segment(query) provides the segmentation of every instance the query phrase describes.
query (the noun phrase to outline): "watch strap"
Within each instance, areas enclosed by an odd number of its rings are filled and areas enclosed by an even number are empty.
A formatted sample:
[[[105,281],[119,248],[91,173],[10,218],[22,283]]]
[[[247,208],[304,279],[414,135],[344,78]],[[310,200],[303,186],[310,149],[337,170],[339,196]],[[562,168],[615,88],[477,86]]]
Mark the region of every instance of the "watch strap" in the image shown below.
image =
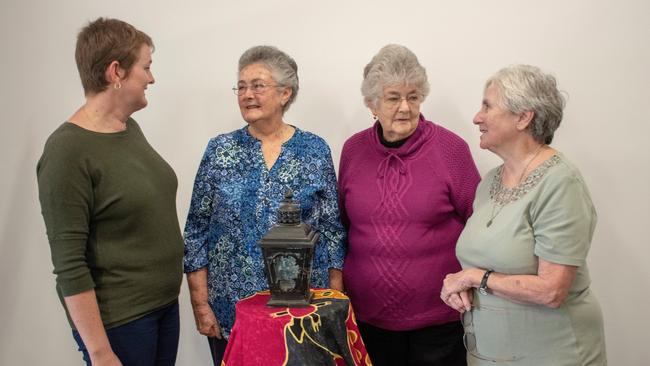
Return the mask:
[[[483,276],[480,284],[478,290],[482,295],[487,295],[487,282],[490,275],[490,274],[494,272],[495,271],[491,269],[487,269],[484,274]]]

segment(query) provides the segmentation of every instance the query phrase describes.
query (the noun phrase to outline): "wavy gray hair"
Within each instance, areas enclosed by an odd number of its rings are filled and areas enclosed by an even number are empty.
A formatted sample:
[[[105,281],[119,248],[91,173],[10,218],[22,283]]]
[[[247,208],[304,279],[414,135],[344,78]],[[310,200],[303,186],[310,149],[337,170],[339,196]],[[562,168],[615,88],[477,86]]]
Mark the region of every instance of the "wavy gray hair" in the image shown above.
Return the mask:
[[[295,101],[299,89],[298,68],[294,59],[284,52],[273,46],[260,45],[252,47],[245,51],[239,59],[238,72],[240,72],[247,66],[256,63],[260,63],[266,66],[271,73],[276,83],[280,86],[291,88],[292,93],[288,101],[283,107],[283,112],[286,112],[291,104]]]
[[[380,49],[380,50],[364,68],[364,78],[361,87],[361,91],[364,98],[365,105],[369,107],[374,104],[382,95],[384,86],[405,84],[415,86],[424,99],[429,94],[429,86],[425,68],[421,66],[415,54],[404,46],[395,44],[389,44]]]
[[[519,114],[529,110],[535,114],[528,128],[536,141],[545,144],[551,144],[555,132],[561,123],[566,102],[562,94],[558,89],[555,77],[542,71],[537,67],[529,65],[518,64],[507,67],[500,70],[487,80],[485,89],[493,85],[499,90],[500,105],[513,113]]]

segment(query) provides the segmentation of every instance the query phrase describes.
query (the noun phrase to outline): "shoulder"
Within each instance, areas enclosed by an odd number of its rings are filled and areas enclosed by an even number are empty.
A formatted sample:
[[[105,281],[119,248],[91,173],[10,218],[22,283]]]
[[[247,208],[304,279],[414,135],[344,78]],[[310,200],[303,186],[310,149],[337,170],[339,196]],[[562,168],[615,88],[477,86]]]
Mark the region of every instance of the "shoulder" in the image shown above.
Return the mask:
[[[569,160],[562,153],[558,152],[547,160],[548,161],[542,164],[548,164],[550,165],[546,174],[546,179],[547,184],[557,185],[561,185],[572,182],[582,185],[584,184],[584,180],[578,168]]]
[[[371,139],[374,126],[358,132],[354,134],[346,140],[343,146],[343,153],[349,153],[358,149],[369,145],[368,142]]]
[[[459,151],[457,150],[469,151],[469,147],[466,141],[461,137],[455,133],[448,129],[438,124],[431,122],[427,121],[435,132],[433,136],[437,141],[436,147],[437,146],[446,151]]]
[[[571,200],[575,202],[586,202],[589,206],[593,206],[590,194],[587,186],[578,168],[566,158],[563,154],[558,152],[543,163],[548,167],[542,167],[545,171],[540,179],[539,186],[539,193],[542,204],[548,200],[558,199],[566,203],[566,200]]]
[[[132,118],[130,116],[127,120],[126,125],[127,125],[127,129],[132,129],[136,131],[142,132],[142,130],[138,123]]]
[[[248,140],[253,139],[247,133],[244,129],[247,127],[233,131],[226,133],[217,135],[209,139],[206,150],[212,150],[218,147],[229,149],[235,148],[244,144]]]
[[[88,140],[86,135],[82,129],[66,121],[56,129],[48,138],[44,146],[42,154],[37,164],[37,174],[40,180],[42,176],[56,176],[64,178],[68,178],[72,176],[71,172],[85,171],[89,160],[87,157],[92,154],[92,150],[94,145],[92,140]]]
[[[297,128],[299,127],[295,127],[294,144],[298,147],[305,150],[312,151],[318,153],[326,152],[328,154],[330,153],[330,149],[328,144],[323,138],[319,136],[314,133]]]
[[[220,134],[215,136],[210,139],[210,143],[220,143],[237,142],[242,140],[246,138],[247,136],[250,137],[245,130],[246,126],[242,128],[226,133]]]
[[[427,121],[429,126],[427,128],[432,130],[427,133],[429,140],[426,145],[428,153],[426,155],[431,162],[437,164],[442,164],[448,168],[453,170],[457,168],[464,172],[467,169],[475,170],[475,167],[469,146],[466,141],[455,133],[442,126]]]
[[[49,136],[44,146],[43,155],[58,155],[60,156],[77,155],[79,149],[80,149],[87,145],[84,142],[84,135],[82,129],[68,122],[64,122]]]

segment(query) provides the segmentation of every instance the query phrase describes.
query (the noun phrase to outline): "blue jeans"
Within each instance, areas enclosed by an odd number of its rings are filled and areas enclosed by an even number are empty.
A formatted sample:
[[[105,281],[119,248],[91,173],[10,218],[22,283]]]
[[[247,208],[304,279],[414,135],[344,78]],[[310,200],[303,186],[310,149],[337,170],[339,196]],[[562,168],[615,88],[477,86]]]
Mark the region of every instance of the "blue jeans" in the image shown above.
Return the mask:
[[[106,330],[111,347],[124,366],[173,366],[176,360],[179,338],[179,307],[177,299],[172,304],[125,324]],[[78,332],[73,330],[73,336],[79,347],[87,366],[91,366],[90,356]]]

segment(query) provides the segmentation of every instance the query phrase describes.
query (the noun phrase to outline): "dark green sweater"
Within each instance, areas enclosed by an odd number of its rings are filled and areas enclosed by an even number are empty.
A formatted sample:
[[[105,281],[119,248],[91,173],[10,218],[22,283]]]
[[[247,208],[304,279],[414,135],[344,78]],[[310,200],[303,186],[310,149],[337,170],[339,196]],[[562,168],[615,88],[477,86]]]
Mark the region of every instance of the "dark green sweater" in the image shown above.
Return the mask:
[[[94,288],[105,328],[110,328],[126,323],[173,302],[178,296],[182,278],[183,241],[178,222],[175,202],[177,186],[176,176],[172,169],[148,143],[137,123],[129,118],[125,131],[116,133],[96,133],[66,122],[53,132],[46,143],[37,170],[40,202],[50,244],[58,293],[61,298],[77,294]]]

